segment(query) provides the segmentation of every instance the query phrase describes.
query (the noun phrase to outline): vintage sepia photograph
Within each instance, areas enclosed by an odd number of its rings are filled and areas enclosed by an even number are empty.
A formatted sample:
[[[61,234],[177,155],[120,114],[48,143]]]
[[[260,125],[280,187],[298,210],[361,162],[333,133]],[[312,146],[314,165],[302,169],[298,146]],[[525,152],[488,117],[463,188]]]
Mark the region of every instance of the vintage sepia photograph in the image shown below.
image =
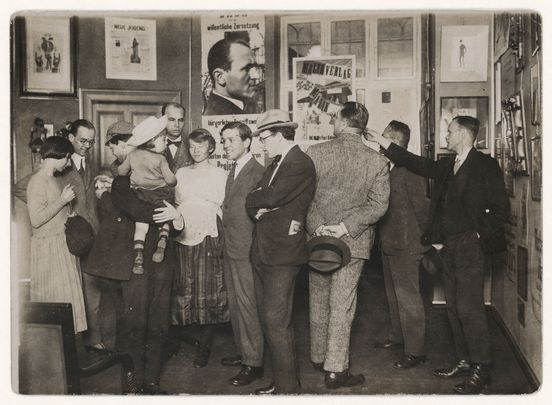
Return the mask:
[[[406,400],[435,403],[483,400],[544,404],[549,383],[546,356],[546,272],[544,203],[546,195],[545,153],[547,41],[543,36],[549,16],[542,7],[489,5],[485,10],[459,4],[420,8],[362,4],[356,9],[290,8],[258,9],[225,3],[194,10],[177,3],[101,7],[102,2],[49,9],[26,5],[3,16],[9,24],[9,94],[6,198],[10,214],[6,295],[6,330],[8,403],[26,402],[139,401],[262,403],[271,398],[279,402],[384,403]]]

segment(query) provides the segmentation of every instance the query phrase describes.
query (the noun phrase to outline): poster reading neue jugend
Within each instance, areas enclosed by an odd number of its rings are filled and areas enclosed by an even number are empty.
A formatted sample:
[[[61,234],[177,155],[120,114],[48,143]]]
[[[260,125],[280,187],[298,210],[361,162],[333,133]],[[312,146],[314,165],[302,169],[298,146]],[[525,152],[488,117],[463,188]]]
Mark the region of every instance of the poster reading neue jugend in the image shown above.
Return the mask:
[[[299,124],[295,139],[298,144],[310,144],[328,140],[333,138],[333,121],[337,113],[345,102],[354,101],[355,93],[354,83],[355,75],[355,55],[350,56],[294,58],[293,71],[294,83],[293,106],[293,119]]]
[[[157,80],[156,57],[156,20],[115,18],[105,18],[106,74],[106,78],[111,79],[144,80]]]
[[[211,132],[217,141],[217,148],[212,157],[218,166],[229,171],[233,164],[225,159],[223,146],[220,142],[220,131],[227,122],[242,121],[254,131],[258,114],[265,111],[265,30],[264,15],[240,12],[238,13],[221,13],[202,16],[201,25],[202,62],[201,67],[202,103],[202,126]],[[253,140],[252,153],[262,163],[262,154],[258,140]]]

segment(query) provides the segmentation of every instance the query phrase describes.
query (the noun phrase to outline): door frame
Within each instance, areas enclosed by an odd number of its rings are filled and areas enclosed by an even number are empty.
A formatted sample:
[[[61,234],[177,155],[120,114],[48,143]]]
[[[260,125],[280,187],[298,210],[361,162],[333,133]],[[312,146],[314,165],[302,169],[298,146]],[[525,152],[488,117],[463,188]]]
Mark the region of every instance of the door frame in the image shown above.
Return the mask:
[[[99,104],[114,104],[118,103],[125,104],[158,105],[162,105],[168,102],[174,102],[181,103],[181,91],[162,91],[140,90],[91,89],[79,89],[79,116],[92,122],[95,128],[99,128],[99,122],[95,122],[93,115],[94,107]],[[100,167],[100,154],[98,148],[102,146],[96,143],[92,151],[91,160],[96,167]]]

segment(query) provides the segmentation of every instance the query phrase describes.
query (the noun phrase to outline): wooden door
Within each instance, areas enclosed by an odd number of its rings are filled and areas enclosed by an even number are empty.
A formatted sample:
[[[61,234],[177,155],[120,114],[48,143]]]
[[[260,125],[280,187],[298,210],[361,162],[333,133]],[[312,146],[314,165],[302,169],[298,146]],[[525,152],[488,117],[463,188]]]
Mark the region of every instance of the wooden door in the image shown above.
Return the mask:
[[[180,92],[162,91],[132,91],[110,90],[82,90],[81,104],[82,117],[92,122],[96,129],[96,143],[92,151],[92,160],[99,169],[107,168],[115,158],[105,145],[107,129],[114,123],[120,120],[124,120],[136,125],[151,115],[160,116],[162,105],[168,102],[180,102],[181,98]]]

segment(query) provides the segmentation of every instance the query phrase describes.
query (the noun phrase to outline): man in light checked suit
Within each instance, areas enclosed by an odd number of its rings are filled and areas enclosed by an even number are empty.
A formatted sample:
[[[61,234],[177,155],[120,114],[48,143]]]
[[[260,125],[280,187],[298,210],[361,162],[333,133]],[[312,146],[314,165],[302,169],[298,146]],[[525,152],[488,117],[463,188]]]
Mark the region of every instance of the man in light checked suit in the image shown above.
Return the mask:
[[[330,389],[361,384],[365,381],[362,374],[354,375],[349,372],[349,350],[351,327],[355,314],[358,282],[364,262],[369,256],[374,239],[374,225],[387,211],[390,188],[387,159],[363,144],[361,138],[368,121],[368,111],[363,105],[355,102],[346,102],[334,121],[335,139],[311,146],[307,152],[314,163],[317,174],[317,180],[315,196],[307,214],[307,230],[310,235],[329,235],[340,238],[350,247],[353,258],[349,264],[333,273],[318,273],[312,270],[309,276],[311,347],[311,360],[315,368],[325,372],[325,385]]]

